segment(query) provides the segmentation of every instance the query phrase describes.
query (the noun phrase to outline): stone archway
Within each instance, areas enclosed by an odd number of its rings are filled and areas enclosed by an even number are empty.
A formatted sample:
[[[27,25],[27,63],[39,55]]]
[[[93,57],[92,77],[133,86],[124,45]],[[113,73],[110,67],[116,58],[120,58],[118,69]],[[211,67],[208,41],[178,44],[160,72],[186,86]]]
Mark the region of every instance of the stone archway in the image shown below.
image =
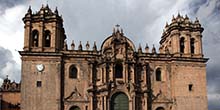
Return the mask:
[[[110,110],[129,110],[129,100],[127,95],[121,92],[119,93],[115,93],[111,98],[111,99],[110,106],[111,104]]]
[[[68,110],[79,110],[81,109],[77,106],[73,106]]]
[[[162,107],[159,107],[155,110],[166,110]]]

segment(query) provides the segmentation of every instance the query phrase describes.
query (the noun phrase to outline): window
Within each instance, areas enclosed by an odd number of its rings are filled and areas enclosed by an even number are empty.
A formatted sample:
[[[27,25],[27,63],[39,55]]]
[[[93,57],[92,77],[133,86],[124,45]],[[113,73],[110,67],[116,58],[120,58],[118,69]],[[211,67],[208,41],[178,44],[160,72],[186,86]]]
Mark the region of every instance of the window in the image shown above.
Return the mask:
[[[37,81],[36,85],[37,87],[41,87],[42,86],[42,82],[41,81]]]
[[[44,40],[44,47],[50,47],[51,45],[51,34],[49,30],[47,30],[45,31]]]
[[[184,53],[184,47],[185,49],[184,40],[186,40],[182,37],[180,40],[180,53]]]
[[[192,91],[193,89],[193,84],[189,84],[188,87],[189,91]]]
[[[115,67],[115,78],[123,78],[123,67],[121,63],[117,63]]]
[[[77,78],[77,72],[78,72],[76,67],[74,65],[70,67],[69,79],[70,78]]]
[[[156,81],[162,81],[161,73],[161,69],[159,68],[157,68],[156,71]]]
[[[32,31],[32,42],[31,42],[33,47],[38,47],[38,44],[39,34],[37,30],[33,30],[35,31]]]
[[[192,55],[193,54],[195,53],[195,39],[193,38],[190,39],[190,46]]]

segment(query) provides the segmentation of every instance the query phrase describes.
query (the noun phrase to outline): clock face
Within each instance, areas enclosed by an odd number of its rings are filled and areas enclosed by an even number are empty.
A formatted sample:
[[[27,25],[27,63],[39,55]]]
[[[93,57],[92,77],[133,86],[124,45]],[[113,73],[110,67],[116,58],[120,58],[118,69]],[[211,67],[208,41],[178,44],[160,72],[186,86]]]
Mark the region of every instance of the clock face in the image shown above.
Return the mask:
[[[42,72],[44,69],[44,65],[42,64],[37,64],[36,67],[37,71]]]

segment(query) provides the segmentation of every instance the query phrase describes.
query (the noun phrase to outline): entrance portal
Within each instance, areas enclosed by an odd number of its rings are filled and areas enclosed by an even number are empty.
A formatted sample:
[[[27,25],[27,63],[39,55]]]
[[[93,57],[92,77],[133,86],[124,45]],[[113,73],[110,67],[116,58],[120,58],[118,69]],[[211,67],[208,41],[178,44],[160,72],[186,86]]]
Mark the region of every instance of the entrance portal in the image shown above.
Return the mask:
[[[166,110],[162,107],[159,107],[155,110]]]
[[[121,93],[117,93],[112,96],[111,101],[111,108],[110,106],[111,109],[109,110],[129,110],[129,102],[128,98],[126,94],[119,92]]]
[[[73,106],[68,110],[79,110],[81,109],[77,106]]]

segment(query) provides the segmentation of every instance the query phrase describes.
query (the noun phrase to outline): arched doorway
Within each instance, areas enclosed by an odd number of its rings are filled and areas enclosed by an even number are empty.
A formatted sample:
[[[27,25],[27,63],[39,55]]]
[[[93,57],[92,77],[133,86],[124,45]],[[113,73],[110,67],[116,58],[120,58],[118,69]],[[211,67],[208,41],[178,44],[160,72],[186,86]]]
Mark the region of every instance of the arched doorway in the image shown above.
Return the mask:
[[[79,110],[81,109],[77,106],[73,106],[68,110]]]
[[[159,107],[155,110],[166,110],[162,107]]]
[[[129,110],[129,100],[127,95],[123,93],[119,92],[121,93],[117,93],[112,96],[111,101],[111,108],[110,106],[111,109],[109,110]]]

